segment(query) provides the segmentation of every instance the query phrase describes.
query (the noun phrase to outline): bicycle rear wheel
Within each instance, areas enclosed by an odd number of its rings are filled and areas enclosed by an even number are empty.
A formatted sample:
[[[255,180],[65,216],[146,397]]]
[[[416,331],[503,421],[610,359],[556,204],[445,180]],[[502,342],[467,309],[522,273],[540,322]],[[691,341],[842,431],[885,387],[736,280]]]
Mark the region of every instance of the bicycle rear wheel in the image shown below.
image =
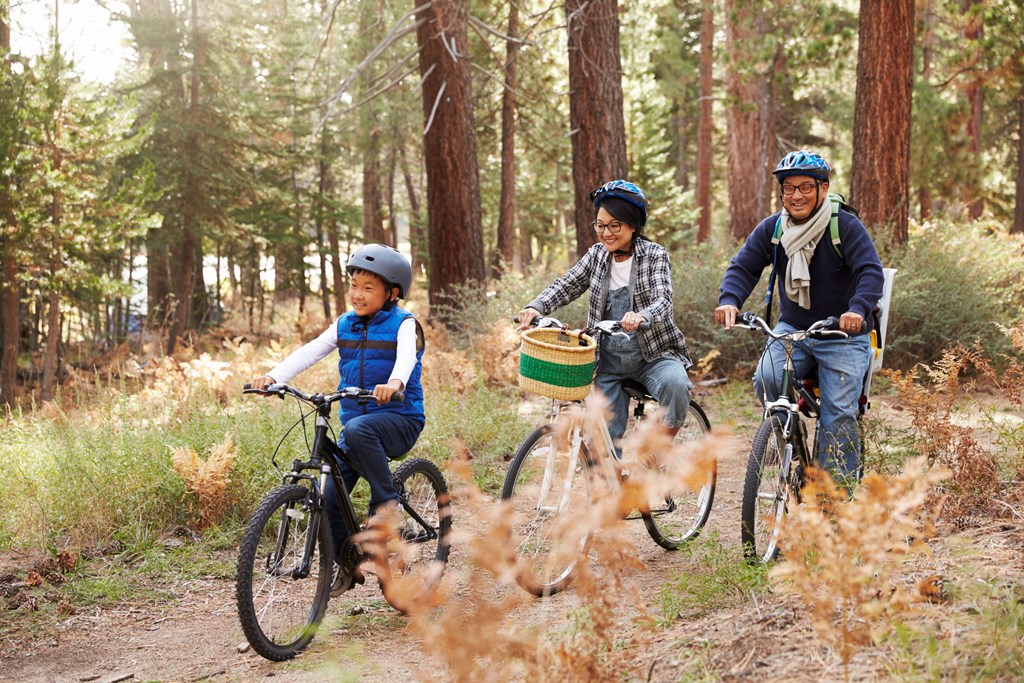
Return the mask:
[[[577,564],[585,559],[590,533],[585,524],[573,524],[572,520],[580,520],[590,504],[590,457],[585,444],[580,444],[580,450],[574,457],[571,447],[571,433],[553,430],[552,425],[544,425],[532,433],[517,450],[506,476],[501,496],[512,508],[512,534],[516,559],[521,564],[515,580],[526,590],[539,597],[551,595],[567,587],[571,583]]]
[[[448,489],[443,475],[434,463],[422,458],[414,458],[403,463],[395,472],[393,476],[400,499],[399,509],[402,515],[398,530],[401,542],[399,550],[391,555],[388,564],[392,578],[401,579],[401,589],[391,590],[383,583],[385,599],[398,611],[406,613],[415,605],[427,600],[439,583],[448,560],[450,550],[451,510]]]
[[[754,437],[747,465],[741,507],[741,539],[745,556],[748,560],[771,561],[777,558],[780,526],[786,511],[790,486],[783,476],[782,470],[787,458],[787,442],[784,435],[782,418],[777,415],[771,415],[761,423]]]
[[[285,485],[275,489],[264,498],[251,519],[243,536],[236,572],[236,599],[242,630],[254,650],[267,659],[281,661],[292,658],[310,643],[322,619],[329,599],[332,564],[331,541],[327,519],[315,509],[311,489],[298,485]]]
[[[696,537],[707,521],[712,507],[717,476],[717,462],[707,472],[701,487],[695,491],[682,486],[674,486],[669,492],[653,496],[646,509],[641,512],[646,527],[653,540],[665,549],[676,550],[684,543]],[[698,440],[710,431],[710,423],[702,408],[696,403],[691,401],[686,422],[674,438],[671,453],[685,458],[685,445]],[[662,472],[670,469],[670,463],[663,462],[658,465]]]

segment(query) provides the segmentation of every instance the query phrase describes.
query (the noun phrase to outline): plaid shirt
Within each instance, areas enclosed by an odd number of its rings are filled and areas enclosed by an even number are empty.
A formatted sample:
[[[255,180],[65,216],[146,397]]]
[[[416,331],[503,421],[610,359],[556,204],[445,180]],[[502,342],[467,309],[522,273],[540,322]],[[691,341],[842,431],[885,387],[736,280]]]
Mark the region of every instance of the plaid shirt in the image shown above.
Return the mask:
[[[635,239],[634,256],[629,279],[630,298],[634,311],[652,323],[650,329],[637,331],[640,350],[647,361],[668,357],[680,360],[688,368],[693,365],[687,351],[684,335],[674,322],[673,289],[670,264],[666,248],[645,239]],[[576,299],[589,288],[590,292],[587,326],[591,327],[603,319],[610,279],[610,266],[612,255],[601,243],[592,246],[583,257],[562,276],[558,278],[527,306],[535,309],[546,315]]]

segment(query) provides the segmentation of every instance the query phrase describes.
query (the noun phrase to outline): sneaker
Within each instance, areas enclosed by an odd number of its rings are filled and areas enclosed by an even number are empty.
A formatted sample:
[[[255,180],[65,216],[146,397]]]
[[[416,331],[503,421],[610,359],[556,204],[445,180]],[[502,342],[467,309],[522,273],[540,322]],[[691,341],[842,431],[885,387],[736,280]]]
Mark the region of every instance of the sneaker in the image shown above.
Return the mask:
[[[331,588],[329,593],[330,597],[337,597],[351,589],[356,585],[364,583],[364,578],[360,571],[353,575],[345,570],[338,564],[334,562],[333,567]]]

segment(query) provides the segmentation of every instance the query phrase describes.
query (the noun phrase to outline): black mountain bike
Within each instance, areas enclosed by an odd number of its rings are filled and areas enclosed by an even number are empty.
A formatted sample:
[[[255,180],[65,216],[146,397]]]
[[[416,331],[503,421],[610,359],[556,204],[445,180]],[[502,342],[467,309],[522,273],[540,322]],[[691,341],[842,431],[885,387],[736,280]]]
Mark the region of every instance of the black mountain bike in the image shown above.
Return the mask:
[[[848,334],[838,329],[839,319],[834,317],[813,323],[807,330],[799,330],[784,334],[775,334],[766,321],[752,312],[741,313],[735,327],[753,329],[765,335],[769,343],[782,343],[785,355],[781,386],[786,387],[786,393],[765,405],[763,419],[753,439],[745,476],[741,507],[741,539],[747,560],[770,562],[778,557],[780,529],[791,495],[799,502],[805,472],[817,463],[817,432],[820,407],[815,376],[799,378],[794,374],[793,353],[794,345],[806,339],[847,338]],[[866,397],[861,396],[858,420],[862,416],[866,405]]]
[[[337,462],[342,461],[361,474],[359,460],[339,447],[330,433],[329,419],[333,404],[345,398],[364,403],[376,400],[370,392],[352,386],[327,394],[307,394],[285,384],[275,384],[262,391],[246,385],[242,392],[293,398],[310,407],[291,428],[305,423],[306,416],[316,413],[314,435],[307,460],[295,459],[280,486],[271,491],[258,506],[244,533],[237,565],[236,598],[242,630],[254,650],[269,660],[280,661],[292,658],[312,641],[325,612],[330,596],[335,557],[328,519],[323,509],[326,482],[331,477],[349,534],[338,570],[354,577],[359,563],[374,559],[376,567],[398,565],[397,574],[422,580],[424,592],[432,591],[439,581],[449,556],[451,523],[448,489],[443,475],[433,463],[421,458],[406,459],[393,474],[402,520],[399,526],[402,547],[393,554],[400,562],[377,557],[351,540],[361,529],[351,498],[343,483]],[[404,613],[404,605],[391,603]],[[275,466],[280,443],[272,460]],[[391,400],[403,400],[399,392]],[[390,578],[377,576],[382,583]]]

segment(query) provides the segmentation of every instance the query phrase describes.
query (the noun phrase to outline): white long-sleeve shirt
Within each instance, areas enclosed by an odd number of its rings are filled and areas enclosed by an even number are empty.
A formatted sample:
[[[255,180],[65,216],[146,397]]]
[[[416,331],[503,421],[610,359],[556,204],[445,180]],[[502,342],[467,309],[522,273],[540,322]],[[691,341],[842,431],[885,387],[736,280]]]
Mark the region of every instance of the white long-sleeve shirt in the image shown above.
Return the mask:
[[[338,349],[337,319],[334,324],[326,329],[320,336],[301,347],[292,353],[267,374],[278,383],[288,383],[296,376]],[[404,390],[410,376],[416,365],[417,341],[415,318],[409,317],[401,323],[397,335],[396,363],[388,380],[398,379],[401,383],[400,390]],[[371,391],[373,387],[362,387]]]

